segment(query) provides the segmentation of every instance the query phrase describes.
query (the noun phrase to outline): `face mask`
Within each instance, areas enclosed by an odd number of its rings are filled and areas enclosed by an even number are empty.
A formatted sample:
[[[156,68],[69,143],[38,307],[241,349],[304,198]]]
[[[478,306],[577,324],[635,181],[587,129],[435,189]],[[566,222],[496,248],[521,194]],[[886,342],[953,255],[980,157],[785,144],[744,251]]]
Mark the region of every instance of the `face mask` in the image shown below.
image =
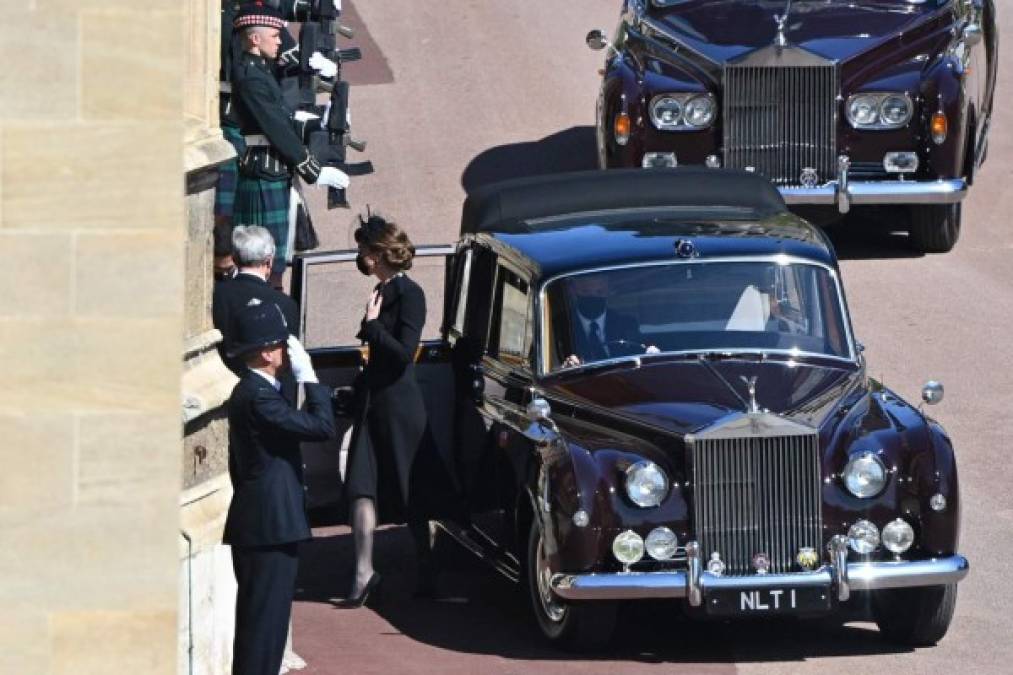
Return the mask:
[[[371,268],[367,263],[365,258],[362,254],[358,254],[356,258],[356,266],[359,271],[364,275],[369,276],[371,273]]]
[[[577,308],[581,315],[589,319],[594,319],[600,316],[604,313],[606,306],[606,301],[604,297],[594,296],[586,296],[577,299]]]

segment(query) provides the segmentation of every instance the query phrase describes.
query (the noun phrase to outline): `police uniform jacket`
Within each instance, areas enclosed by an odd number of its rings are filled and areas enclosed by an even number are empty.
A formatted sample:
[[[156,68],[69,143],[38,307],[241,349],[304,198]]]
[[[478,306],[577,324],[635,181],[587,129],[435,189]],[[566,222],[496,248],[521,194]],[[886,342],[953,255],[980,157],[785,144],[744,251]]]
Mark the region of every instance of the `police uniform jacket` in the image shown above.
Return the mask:
[[[266,378],[250,369],[235,387],[229,402],[229,471],[234,490],[225,525],[224,543],[244,547],[286,544],[312,538],[305,511],[305,495],[300,443],[306,441],[323,441],[334,437],[335,431],[329,388],[323,385],[309,383],[305,385],[306,402],[302,410],[296,410]]]
[[[294,120],[292,112],[285,103],[282,91],[270,64],[264,57],[244,52],[233,66],[231,77],[233,119],[246,140],[247,149],[239,163],[241,172],[245,175],[264,180],[274,181],[289,179],[293,170],[308,183],[315,183],[320,173],[320,164],[305,147],[305,140],[311,132],[320,128],[320,119],[315,119],[304,122]]]

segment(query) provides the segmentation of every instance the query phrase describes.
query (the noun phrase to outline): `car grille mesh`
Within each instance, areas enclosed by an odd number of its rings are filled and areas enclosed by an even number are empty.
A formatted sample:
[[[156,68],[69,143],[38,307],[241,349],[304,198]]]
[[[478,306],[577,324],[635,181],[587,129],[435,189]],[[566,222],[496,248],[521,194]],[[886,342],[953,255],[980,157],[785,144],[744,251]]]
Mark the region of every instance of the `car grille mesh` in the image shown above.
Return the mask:
[[[754,573],[752,559],[756,553],[766,553],[771,561],[770,573],[800,571],[795,559],[800,548],[811,547],[820,553],[821,527],[820,473],[817,435],[812,434],[777,437],[753,437],[694,441],[692,445],[693,477],[695,488],[695,528],[705,565],[716,551],[726,566],[725,575],[744,575]]]
[[[821,185],[836,178],[836,142],[837,70],[834,64],[801,66],[735,65],[726,67],[724,93],[724,149],[726,167],[743,169],[751,167],[779,186],[800,186],[803,169],[810,168],[816,171],[816,184]]]

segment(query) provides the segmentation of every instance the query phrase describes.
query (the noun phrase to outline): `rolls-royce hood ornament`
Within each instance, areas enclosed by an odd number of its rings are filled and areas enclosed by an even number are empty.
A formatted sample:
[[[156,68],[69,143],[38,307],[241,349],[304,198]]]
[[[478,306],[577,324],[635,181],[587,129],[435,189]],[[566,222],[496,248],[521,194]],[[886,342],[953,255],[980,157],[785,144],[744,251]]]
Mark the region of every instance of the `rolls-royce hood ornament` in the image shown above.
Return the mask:
[[[756,397],[756,384],[758,380],[758,376],[752,376],[748,377],[744,376],[740,376],[742,380],[747,386],[749,397],[748,412],[751,414],[757,414],[762,412],[758,405]]]
[[[774,20],[777,26],[777,35],[775,36],[774,45],[779,48],[783,48],[788,46],[785,30],[791,8],[791,0],[787,0],[787,3],[783,13],[779,15],[774,15]]]

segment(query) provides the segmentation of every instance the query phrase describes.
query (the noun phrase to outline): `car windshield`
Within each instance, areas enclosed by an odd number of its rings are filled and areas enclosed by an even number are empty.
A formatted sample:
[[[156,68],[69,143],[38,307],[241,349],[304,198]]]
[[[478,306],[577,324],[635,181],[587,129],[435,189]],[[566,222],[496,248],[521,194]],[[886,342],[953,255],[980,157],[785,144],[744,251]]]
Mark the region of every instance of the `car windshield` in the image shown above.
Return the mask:
[[[551,281],[544,290],[542,347],[546,372],[634,355],[679,352],[761,352],[853,358],[835,276],[821,265],[777,259],[753,261],[679,262],[576,273]]]

